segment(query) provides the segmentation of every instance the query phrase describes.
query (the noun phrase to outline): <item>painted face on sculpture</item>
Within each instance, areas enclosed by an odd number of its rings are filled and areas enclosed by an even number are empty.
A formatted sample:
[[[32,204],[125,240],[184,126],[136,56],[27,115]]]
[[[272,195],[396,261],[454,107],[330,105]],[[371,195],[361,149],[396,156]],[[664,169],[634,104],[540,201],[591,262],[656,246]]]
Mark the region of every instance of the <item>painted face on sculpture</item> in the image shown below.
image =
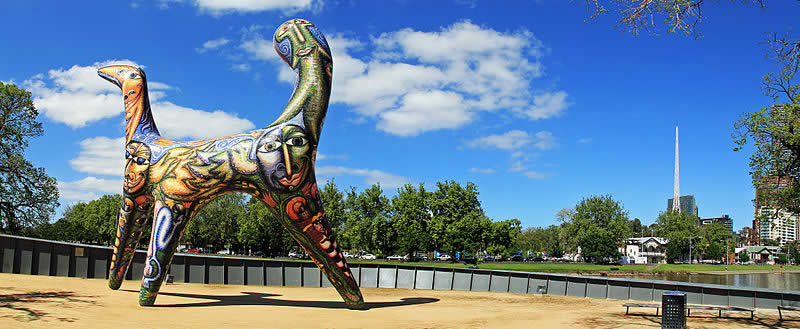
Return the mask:
[[[139,192],[146,183],[148,175],[148,170],[150,166],[151,152],[148,146],[140,142],[132,141],[127,144],[125,156],[126,160],[124,180],[124,185],[123,189],[125,193],[132,194]]]
[[[297,186],[305,180],[308,171],[311,155],[311,144],[303,128],[296,125],[287,125],[269,133],[260,140],[256,154],[263,177],[271,187],[283,190]]]

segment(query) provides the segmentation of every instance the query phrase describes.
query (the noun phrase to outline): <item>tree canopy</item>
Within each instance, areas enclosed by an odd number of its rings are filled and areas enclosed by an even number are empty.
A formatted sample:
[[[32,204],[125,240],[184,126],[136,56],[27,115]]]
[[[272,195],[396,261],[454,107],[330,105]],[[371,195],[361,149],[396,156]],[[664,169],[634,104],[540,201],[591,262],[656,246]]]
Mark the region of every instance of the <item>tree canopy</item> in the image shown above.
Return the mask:
[[[582,249],[583,257],[592,262],[600,262],[609,260],[616,261],[620,255],[618,248],[623,247],[626,238],[630,237],[628,214],[619,202],[612,199],[611,195],[594,196],[583,199],[575,206],[575,213],[567,228],[568,234],[574,237],[578,246]]]
[[[12,233],[20,233],[24,230],[47,222],[54,213],[55,208],[59,206],[58,200],[59,196],[55,179],[47,175],[44,169],[36,167],[25,158],[25,150],[28,146],[30,139],[43,135],[42,124],[37,120],[38,112],[34,106],[29,92],[14,85],[0,82],[0,231]]]

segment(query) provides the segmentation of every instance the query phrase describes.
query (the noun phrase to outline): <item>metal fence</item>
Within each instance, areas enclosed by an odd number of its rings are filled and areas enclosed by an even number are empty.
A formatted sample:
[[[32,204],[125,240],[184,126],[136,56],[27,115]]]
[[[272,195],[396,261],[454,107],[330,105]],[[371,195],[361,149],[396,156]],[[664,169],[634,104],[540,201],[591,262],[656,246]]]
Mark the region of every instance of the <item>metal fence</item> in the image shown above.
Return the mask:
[[[595,298],[646,301],[660,301],[663,291],[686,291],[688,303],[763,308],[774,308],[779,305],[800,307],[800,291],[778,290],[668,281],[559,274],[492,270],[440,268],[418,266],[371,264],[351,264],[351,269],[357,282],[363,287],[479,291],[560,295]],[[170,270],[175,282],[219,284],[318,287],[330,287],[330,283],[314,263],[185,254],[175,254]],[[107,247],[61,242],[0,234],[0,256],[2,260],[1,272],[40,275],[94,278],[107,278],[112,249]],[[126,279],[141,280],[145,262],[145,251],[137,251]]]

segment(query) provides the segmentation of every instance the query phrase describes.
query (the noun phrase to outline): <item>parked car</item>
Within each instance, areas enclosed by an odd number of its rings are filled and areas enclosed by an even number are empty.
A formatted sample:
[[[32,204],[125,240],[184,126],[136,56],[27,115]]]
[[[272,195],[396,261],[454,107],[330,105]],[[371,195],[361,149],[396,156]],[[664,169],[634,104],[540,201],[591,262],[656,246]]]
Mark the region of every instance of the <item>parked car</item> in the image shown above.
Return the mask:
[[[512,261],[519,262],[524,260],[523,256],[520,254],[516,254],[512,256],[507,260]]]
[[[186,250],[186,252],[191,253],[200,253],[200,249],[188,249],[190,250]]]
[[[346,251],[345,251],[341,254],[346,258],[353,258],[354,256],[354,255]]]
[[[469,264],[477,266],[477,259],[473,256],[472,256],[466,255],[468,256],[463,256],[461,257],[461,261],[466,264]]]
[[[300,259],[304,258],[304,253],[300,251],[291,251],[290,253],[289,251],[288,257],[292,258],[296,258]]]
[[[375,255],[371,254],[365,254],[361,256],[361,259],[370,260],[375,260],[377,257]]]
[[[446,254],[440,254],[436,259],[440,261],[449,261],[453,258],[450,255]]]
[[[259,250],[260,251],[256,251],[252,253],[252,256],[261,257],[262,257],[266,254],[264,252]]]
[[[231,255],[235,254],[230,250],[228,249],[224,249],[219,251],[215,254],[226,255]]]
[[[400,261],[407,260],[407,256],[393,255],[387,257],[387,260],[392,261]]]

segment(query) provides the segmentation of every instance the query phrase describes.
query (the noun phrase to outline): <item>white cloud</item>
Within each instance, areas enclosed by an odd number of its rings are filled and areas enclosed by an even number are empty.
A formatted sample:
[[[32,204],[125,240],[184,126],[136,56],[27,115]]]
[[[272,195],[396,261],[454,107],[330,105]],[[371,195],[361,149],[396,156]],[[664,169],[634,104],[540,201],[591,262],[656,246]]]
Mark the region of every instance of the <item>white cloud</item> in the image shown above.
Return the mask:
[[[592,140],[592,138],[582,138],[578,140],[578,143],[585,144],[590,143]]]
[[[539,58],[544,52],[543,44],[528,31],[502,32],[463,21],[433,32],[417,31],[408,29],[382,34],[373,38],[365,45],[358,40],[335,34],[328,39],[335,63],[331,103],[349,104],[357,114],[376,121],[376,127],[391,134],[403,136],[414,136],[428,131],[459,128],[474,121],[479,111],[507,111],[532,120],[551,118],[561,114],[568,105],[566,92],[540,90],[532,86],[533,80],[544,75]],[[253,59],[269,62],[279,66],[279,80],[292,83],[296,75],[277,57],[271,42],[253,32],[263,28],[255,26],[245,30],[240,48]],[[366,49],[372,52],[362,57],[355,57]]]
[[[91,176],[77,181],[66,182],[60,181],[58,184],[59,193],[61,200],[74,201],[86,201],[96,199],[102,195],[107,194],[117,194],[122,192],[122,178],[116,179],[104,179]]]
[[[543,150],[548,150],[553,148],[558,145],[556,141],[551,132],[547,131],[540,131],[535,134],[536,141],[533,145],[538,149]]]
[[[525,176],[530,178],[537,179],[544,179],[550,177],[554,175],[554,173],[548,172],[543,172],[529,171],[524,173]]]
[[[229,43],[231,41],[225,38],[221,38],[219,39],[211,40],[204,42],[202,47],[194,49],[199,53],[203,53],[210,50],[216,49],[225,45]]]
[[[85,66],[75,65],[68,69],[53,69],[46,74],[38,74],[22,84],[32,92],[35,106],[50,120],[63,123],[73,128],[82,128],[93,122],[103,119],[117,116],[123,112],[122,96],[118,87],[100,78],[97,74],[97,69],[104,66],[115,64],[138,66],[135,62],[128,60],[112,60]],[[176,89],[168,84],[155,81],[148,81],[151,104],[157,126],[166,138],[207,138],[227,135],[252,129],[256,126],[250,121],[229,113],[218,110],[211,112],[180,106],[164,100],[167,90]]]
[[[472,120],[473,114],[467,111],[462,102],[461,96],[452,92],[444,92],[435,90],[427,92],[415,92],[409,93],[404,96],[400,107],[381,113],[378,128],[395,135],[406,136],[415,136],[427,131],[458,127]]]
[[[525,159],[521,160],[513,160],[508,170],[510,172],[520,172],[528,169],[527,164],[526,166],[527,160]]]
[[[349,156],[345,155],[332,155],[320,153],[317,153],[316,158],[317,161],[332,159],[336,159],[345,160],[350,158]]]
[[[202,11],[217,16],[232,13],[247,13],[277,10],[287,14],[295,13],[300,11],[309,10],[318,11],[323,5],[323,0],[191,0],[190,2],[196,7]],[[160,0],[160,7],[167,8],[173,3],[181,3],[186,2],[183,0]]]
[[[364,182],[365,185],[371,185],[379,182],[382,188],[396,188],[412,182],[408,178],[388,173],[374,169],[362,169],[337,166],[320,166],[316,168],[316,175],[321,176],[333,177],[340,176],[359,176],[364,177],[365,181]]]
[[[152,104],[153,117],[160,132],[165,137],[174,139],[187,138],[203,139],[229,135],[254,129],[255,125],[249,120],[240,118],[232,114],[219,110],[211,112],[198,110],[177,105],[166,101]]]
[[[534,140],[527,132],[518,130],[512,130],[500,135],[491,135],[483,137],[467,142],[467,146],[475,148],[496,148],[506,150],[512,150],[520,148],[530,143]]]
[[[251,68],[249,64],[245,63],[241,63],[237,64],[233,64],[231,67],[234,71],[249,72]]]
[[[121,177],[124,170],[124,148],[125,142],[124,137],[114,138],[110,138],[101,136],[92,138],[85,139],[80,142],[80,150],[76,158],[69,161],[70,165],[76,171],[91,174],[117,176]]]
[[[474,167],[470,169],[470,172],[486,174],[490,174],[495,173],[495,170],[491,168],[474,168]]]
[[[538,95],[534,97],[534,104],[529,108],[520,110],[532,120],[545,119],[560,115],[568,105],[566,100],[567,96],[566,92],[560,91],[559,92],[545,93]]]

